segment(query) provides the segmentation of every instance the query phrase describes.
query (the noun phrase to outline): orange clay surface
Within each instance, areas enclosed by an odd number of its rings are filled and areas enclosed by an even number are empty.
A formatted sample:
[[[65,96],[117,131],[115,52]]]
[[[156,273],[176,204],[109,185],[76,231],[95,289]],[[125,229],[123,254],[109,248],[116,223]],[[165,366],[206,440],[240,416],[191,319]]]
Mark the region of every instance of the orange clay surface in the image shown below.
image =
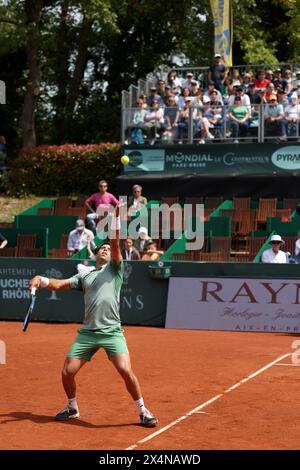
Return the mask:
[[[31,323],[26,333],[21,332],[21,323],[0,322],[0,339],[6,343],[6,364],[0,364],[0,449],[96,449],[101,450],[126,449],[132,446],[137,450],[202,449],[299,449],[299,418],[300,414],[299,381],[300,367],[292,365],[290,356],[279,361],[287,366],[274,365],[237,388],[223,395],[225,390],[287,353],[293,353],[292,342],[298,338],[292,335],[174,330],[140,327],[125,327],[133,368],[141,384],[146,405],[160,418],[159,427],[153,430],[142,428],[138,423],[135,405],[128,394],[121,379],[102,351],[98,352],[90,363],[86,364],[77,376],[78,396],[81,417],[66,423],[54,422],[53,417],[65,404],[65,398],[60,379],[60,373],[66,351],[75,336],[78,325],[38,324]],[[166,426],[217,395],[222,395],[210,404],[165,430]],[[155,436],[151,435],[158,430],[164,431]],[[140,443],[145,437],[151,437],[148,441]]]

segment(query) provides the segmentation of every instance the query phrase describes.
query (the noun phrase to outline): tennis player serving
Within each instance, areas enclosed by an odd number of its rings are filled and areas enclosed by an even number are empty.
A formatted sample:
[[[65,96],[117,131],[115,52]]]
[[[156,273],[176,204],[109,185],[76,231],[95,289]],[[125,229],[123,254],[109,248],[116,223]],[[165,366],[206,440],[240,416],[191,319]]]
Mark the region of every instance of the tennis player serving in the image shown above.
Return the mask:
[[[68,279],[59,280],[46,278],[42,276],[35,276],[30,282],[30,289],[44,287],[50,290],[79,290],[83,292],[85,303],[85,316],[82,328],[78,330],[78,335],[68,351],[62,373],[62,383],[68,399],[67,406],[55,416],[55,420],[64,421],[79,417],[79,410],[76,398],[76,387],[75,376],[84,365],[102,346],[105,350],[108,357],[122,377],[129,393],[135,402],[137,407],[141,425],[148,427],[155,427],[159,420],[145,407],[139,383],[133,372],[125,338],[121,327],[119,309],[119,302],[121,286],[123,281],[123,265],[119,242],[120,221],[119,212],[119,207],[117,207],[111,221],[110,232],[110,243],[105,243],[95,250],[96,258],[96,269],[89,272],[82,272]]]

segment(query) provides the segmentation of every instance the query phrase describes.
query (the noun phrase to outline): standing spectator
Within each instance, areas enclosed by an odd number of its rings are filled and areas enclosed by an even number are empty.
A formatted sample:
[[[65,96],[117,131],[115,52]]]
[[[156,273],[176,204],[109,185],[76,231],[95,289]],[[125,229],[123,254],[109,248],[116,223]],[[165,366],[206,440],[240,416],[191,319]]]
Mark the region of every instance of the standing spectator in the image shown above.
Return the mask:
[[[115,196],[107,191],[108,185],[104,179],[99,182],[99,192],[92,194],[87,200],[86,198],[85,204],[89,211],[92,211],[87,216],[88,224],[92,231],[96,231],[96,221],[100,218],[97,212],[105,210],[109,212],[112,206],[117,207],[119,203]],[[101,215],[104,216],[104,214]]]
[[[142,186],[135,184],[132,188],[132,194],[133,195],[128,198],[128,215],[133,216],[144,207],[147,203],[147,199],[143,196],[142,195]]]
[[[79,251],[86,246],[87,246],[88,240],[88,239],[93,240],[94,236],[93,232],[85,227],[85,224],[83,220],[79,219],[76,222],[76,228],[69,233],[69,235],[67,245],[67,249],[70,255],[71,256]]]
[[[229,111],[228,115],[232,133],[232,137],[235,139],[233,143],[238,143],[238,137],[244,137],[248,128],[249,111],[247,107],[242,105],[241,97],[236,95],[235,101],[233,106],[229,107]]]
[[[264,251],[262,255],[262,263],[284,264],[288,263],[286,253],[280,249],[284,244],[285,243],[282,239],[280,235],[272,235],[270,242],[271,244],[271,248]]]
[[[6,245],[7,247],[8,242],[6,238],[0,233],[0,249],[3,249]]]
[[[226,76],[226,67],[225,65],[221,63],[221,55],[217,54],[214,57],[214,61],[212,65],[210,66],[208,74],[208,80],[214,82],[214,86],[217,90],[221,91],[222,84],[224,83]]]
[[[127,261],[132,260],[139,260],[141,259],[140,255],[138,251],[133,245],[133,241],[131,237],[127,237],[124,242],[124,248],[121,250],[122,258]]]

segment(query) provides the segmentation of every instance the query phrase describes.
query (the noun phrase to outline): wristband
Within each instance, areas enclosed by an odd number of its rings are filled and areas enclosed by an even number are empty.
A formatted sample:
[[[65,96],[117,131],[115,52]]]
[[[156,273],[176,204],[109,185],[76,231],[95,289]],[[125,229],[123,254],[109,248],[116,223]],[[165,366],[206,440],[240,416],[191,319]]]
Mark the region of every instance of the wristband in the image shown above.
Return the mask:
[[[43,287],[43,288],[48,286],[50,281],[49,282],[49,278],[41,276],[40,277],[40,286]]]

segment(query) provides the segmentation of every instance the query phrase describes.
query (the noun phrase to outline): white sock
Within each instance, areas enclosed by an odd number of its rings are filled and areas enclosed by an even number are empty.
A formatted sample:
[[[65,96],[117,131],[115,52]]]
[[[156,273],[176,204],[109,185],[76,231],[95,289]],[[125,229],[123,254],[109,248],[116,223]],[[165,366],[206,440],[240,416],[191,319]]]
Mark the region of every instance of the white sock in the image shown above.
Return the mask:
[[[139,416],[141,414],[145,414],[147,410],[146,409],[144,405],[144,401],[142,397],[140,399],[136,400],[135,401],[136,406],[137,406]]]
[[[75,398],[68,399],[68,406],[70,409],[74,409],[78,410],[78,406],[76,398],[74,397]]]

